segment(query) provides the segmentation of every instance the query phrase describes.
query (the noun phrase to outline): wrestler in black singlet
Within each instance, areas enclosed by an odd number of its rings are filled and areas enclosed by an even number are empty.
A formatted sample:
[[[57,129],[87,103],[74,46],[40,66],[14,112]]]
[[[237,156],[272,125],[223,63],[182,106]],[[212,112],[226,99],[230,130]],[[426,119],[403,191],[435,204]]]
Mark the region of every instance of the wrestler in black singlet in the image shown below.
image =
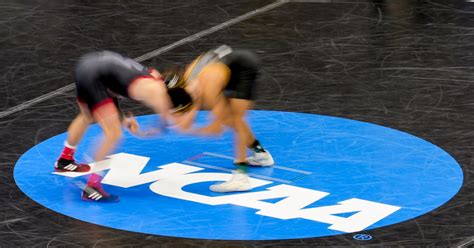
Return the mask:
[[[219,62],[223,63],[228,66],[231,72],[230,78],[228,83],[224,89],[224,95],[229,98],[235,98],[240,99],[253,100],[255,96],[256,81],[259,70],[259,64],[257,56],[248,50],[234,50],[228,46],[223,45],[202,55],[191,65],[191,70],[186,80],[189,81],[198,76],[201,71],[210,63]]]
[[[87,105],[91,112],[97,108],[107,103],[114,102],[117,106],[116,95],[118,95],[129,98],[128,88],[136,79],[146,77],[152,78],[147,67],[144,66],[130,58],[125,57],[117,53],[108,51],[100,51],[87,54],[80,58],[75,70],[74,77],[78,101]]]

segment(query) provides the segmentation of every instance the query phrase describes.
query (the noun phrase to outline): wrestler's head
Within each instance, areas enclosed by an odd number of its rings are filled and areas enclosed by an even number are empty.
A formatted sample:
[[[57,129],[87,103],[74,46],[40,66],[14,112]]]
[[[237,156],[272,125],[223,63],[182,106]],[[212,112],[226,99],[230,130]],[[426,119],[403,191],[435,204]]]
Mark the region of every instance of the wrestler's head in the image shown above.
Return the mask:
[[[193,100],[191,96],[184,88],[180,87],[174,87],[172,88],[168,88],[168,94],[171,100],[172,105],[171,108],[171,112],[174,113],[184,113],[190,110],[193,105]]]
[[[183,72],[180,68],[176,67],[163,73],[164,81],[166,85],[171,101],[172,105],[171,112],[174,113],[184,113],[190,110],[193,104],[193,99],[189,93],[185,90],[186,82],[183,76]]]

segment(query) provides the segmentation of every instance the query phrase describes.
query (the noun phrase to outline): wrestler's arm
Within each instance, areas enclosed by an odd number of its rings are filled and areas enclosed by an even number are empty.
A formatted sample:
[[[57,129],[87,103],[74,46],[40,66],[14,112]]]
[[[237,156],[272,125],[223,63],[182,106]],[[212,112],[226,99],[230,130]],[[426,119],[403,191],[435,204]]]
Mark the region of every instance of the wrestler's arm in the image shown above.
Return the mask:
[[[144,78],[130,87],[129,92],[132,99],[139,101],[150,108],[156,113],[160,115],[160,129],[162,132],[166,128],[168,120],[168,113],[171,105],[169,97],[167,93],[166,87],[162,80],[155,79],[149,78]],[[158,130],[146,131],[146,133],[152,133],[154,134],[158,132]]]
[[[230,77],[230,70],[224,63],[213,63],[205,68],[199,76],[199,78],[204,84],[202,95],[203,100],[211,109],[214,119],[210,124],[198,130],[198,133],[205,135],[215,135],[220,134],[223,130],[223,125],[227,123],[229,118],[231,115],[227,100],[223,93],[223,89],[228,82]]]

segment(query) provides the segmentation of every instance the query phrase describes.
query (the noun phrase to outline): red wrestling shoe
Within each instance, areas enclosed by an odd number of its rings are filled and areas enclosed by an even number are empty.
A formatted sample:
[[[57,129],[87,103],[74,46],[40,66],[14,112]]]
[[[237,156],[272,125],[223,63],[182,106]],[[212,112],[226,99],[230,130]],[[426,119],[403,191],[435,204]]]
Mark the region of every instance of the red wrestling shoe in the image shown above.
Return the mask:
[[[83,190],[81,196],[82,200],[88,201],[107,202],[117,202],[119,201],[119,197],[115,195],[107,193],[102,187],[101,183],[102,177],[96,174],[92,174],[88,181],[87,185]]]
[[[90,166],[87,164],[79,164],[77,163],[73,160],[63,159],[65,158],[59,158],[55,163],[55,171],[60,172],[86,172],[90,171]]]

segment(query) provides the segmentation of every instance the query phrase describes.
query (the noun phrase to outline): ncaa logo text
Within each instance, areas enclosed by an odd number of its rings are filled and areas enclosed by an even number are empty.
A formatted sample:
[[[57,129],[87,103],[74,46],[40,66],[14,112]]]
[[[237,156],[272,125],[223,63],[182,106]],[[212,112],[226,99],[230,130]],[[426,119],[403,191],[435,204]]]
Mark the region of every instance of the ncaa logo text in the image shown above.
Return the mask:
[[[54,172],[54,174],[70,177],[77,177],[99,171],[108,170],[102,182],[106,184],[124,188],[128,188],[150,183],[150,190],[160,195],[208,205],[216,205],[231,204],[259,210],[255,214],[276,218],[283,220],[299,218],[330,224],[329,229],[345,232],[355,232],[363,230],[400,209],[400,207],[356,198],[348,199],[329,206],[305,208],[309,205],[331,194],[317,190],[282,184],[251,192],[226,195],[213,197],[184,191],[184,187],[191,184],[213,181],[225,181],[230,178],[230,174],[218,173],[199,173],[204,168],[178,163],[172,163],[160,166],[158,170],[142,173],[150,158],[126,153],[120,153],[111,156],[106,160],[91,164],[94,169],[87,173],[77,173],[73,172],[59,173]],[[251,182],[254,187],[260,187],[273,183],[269,181],[252,178]],[[275,203],[268,203],[263,200],[284,198]],[[353,213],[348,217],[340,217],[335,214]]]

